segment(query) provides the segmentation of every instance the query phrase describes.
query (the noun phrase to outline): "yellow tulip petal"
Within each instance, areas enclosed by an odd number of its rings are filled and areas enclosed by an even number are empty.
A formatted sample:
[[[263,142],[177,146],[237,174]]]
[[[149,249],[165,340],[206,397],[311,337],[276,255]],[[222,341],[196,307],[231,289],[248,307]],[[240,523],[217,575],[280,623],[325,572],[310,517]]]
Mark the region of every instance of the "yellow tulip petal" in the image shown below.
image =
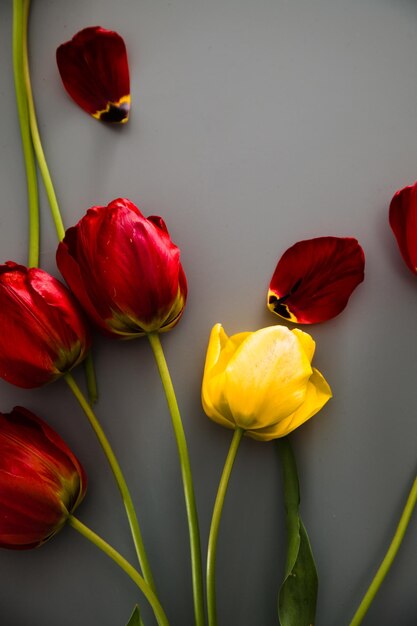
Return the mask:
[[[202,389],[202,402],[204,410],[209,417],[218,423],[229,428],[235,428],[235,423],[226,400],[224,392],[225,384],[224,378],[227,365],[237,348],[250,333],[240,333],[229,338],[220,324],[216,324],[213,328],[210,336],[209,341],[203,378]]]
[[[312,337],[307,333],[299,329],[293,329],[292,332],[297,337],[301,344],[310,363],[311,363],[314,355],[315,349],[316,344]]]
[[[224,385],[224,395],[236,424],[245,429],[260,428],[269,426],[290,415],[303,403],[312,371],[309,361],[298,337],[284,326],[272,326],[247,335],[228,363],[225,374]]]
[[[236,425],[229,413],[230,419],[225,418],[223,414],[219,412],[215,406],[210,402],[209,396],[204,395],[204,390],[202,393],[202,402],[203,408],[207,416],[213,421],[227,428],[234,429]]]
[[[228,338],[221,325],[222,324],[217,323],[212,329],[209,339],[205,363],[204,376],[214,368],[218,362],[220,355],[222,347],[227,343]]]
[[[246,435],[256,440],[263,441],[268,441],[282,437],[286,436],[290,432],[289,427],[293,419],[294,413],[289,416],[270,426],[269,426],[255,430],[255,429],[246,431]]]
[[[213,328],[210,335],[205,364],[204,375],[214,376],[225,370],[230,359],[243,341],[252,333],[247,332],[236,334],[229,338],[219,322]]]
[[[310,378],[308,390],[305,401],[301,407],[294,413],[293,420],[289,427],[291,431],[298,427],[317,413],[328,401],[332,397],[332,393],[330,387],[325,379],[319,371],[314,368],[312,377]]]
[[[301,406],[291,415],[285,419],[269,427],[257,430],[248,431],[247,435],[257,440],[266,441],[285,436],[304,423],[318,412],[327,402],[333,396],[330,387],[327,382],[319,371],[313,368],[313,373],[308,384],[305,400]]]

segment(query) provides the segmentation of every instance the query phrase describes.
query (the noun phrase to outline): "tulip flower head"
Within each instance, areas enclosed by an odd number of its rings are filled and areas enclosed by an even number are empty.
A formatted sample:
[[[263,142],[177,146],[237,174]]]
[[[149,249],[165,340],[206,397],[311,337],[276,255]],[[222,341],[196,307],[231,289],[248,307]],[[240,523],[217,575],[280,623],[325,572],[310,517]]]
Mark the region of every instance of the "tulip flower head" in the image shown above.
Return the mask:
[[[88,27],[79,32],[69,41],[58,47],[57,52],[57,64],[65,88],[74,101],[87,112],[97,119],[107,122],[126,123],[128,119],[130,107],[130,85],[128,61],[125,43],[118,33],[99,27]]]
[[[76,302],[66,287],[56,279],[44,271],[36,268],[27,268],[10,261],[0,266],[0,323],[2,332],[0,334],[0,377],[13,384],[26,389],[41,386],[62,376],[84,359],[90,346],[90,336],[83,315]]]
[[[14,549],[27,549],[39,546],[56,534],[64,524],[69,514],[75,510],[85,495],[87,482],[83,468],[75,456],[64,442],[45,422],[22,407],[15,407],[10,414],[0,414],[0,547]]]
[[[330,387],[319,371],[310,366],[316,345],[310,335],[297,329],[291,331],[283,326],[273,326],[253,332],[244,332],[228,337],[219,323],[212,330],[209,342],[202,385],[202,401],[205,412],[212,420],[228,428],[241,428],[252,438],[265,441],[285,436],[316,414],[332,396]]]
[[[412,185],[404,188],[396,192],[391,202],[389,212],[389,222],[397,241],[402,256],[409,269],[415,274],[417,274],[417,181]]]
[[[353,291],[363,280],[365,259],[363,251],[357,240],[353,238],[322,237],[298,242],[287,250],[278,262],[269,287],[267,305],[270,310],[283,318],[299,324],[308,324],[326,321],[338,315],[346,306]]]
[[[170,330],[179,320],[183,312],[187,294],[187,283],[180,261],[180,252],[177,246],[172,242],[164,222],[160,217],[153,216],[145,218],[136,206],[127,199],[116,199],[106,207],[94,207],[73,227],[67,230],[64,240],[60,244],[57,251],[57,263],[63,277],[91,320],[106,334],[127,339],[137,337],[153,331],[162,332]]]

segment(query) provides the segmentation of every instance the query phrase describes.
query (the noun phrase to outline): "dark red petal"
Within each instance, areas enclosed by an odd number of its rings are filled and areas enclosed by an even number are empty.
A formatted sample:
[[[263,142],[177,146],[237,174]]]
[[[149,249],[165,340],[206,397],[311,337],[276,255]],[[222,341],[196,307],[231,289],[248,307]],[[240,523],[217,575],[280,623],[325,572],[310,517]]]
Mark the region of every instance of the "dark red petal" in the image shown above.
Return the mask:
[[[106,333],[106,327],[90,297],[90,292],[87,283],[85,283],[81,265],[75,259],[74,247],[77,248],[76,231],[76,227],[71,227],[66,232],[64,240],[60,242],[57,250],[56,257],[57,265],[61,273],[80,304],[93,323],[97,324]],[[110,309],[107,314],[110,315]]]
[[[8,424],[8,428],[15,431],[13,436],[16,440],[18,431],[21,438],[24,434],[31,447],[38,450],[42,455],[43,459],[54,465],[60,477],[65,479],[68,484],[77,482],[79,486],[74,492],[67,506],[69,511],[73,510],[84,497],[87,487],[87,477],[83,467],[75,455],[62,438],[43,420],[24,407],[15,406],[10,414],[1,415]]]
[[[109,122],[127,122],[130,108],[130,87],[129,70],[125,43],[118,33],[98,27],[88,27],[78,33],[69,41],[58,47],[57,52],[57,64],[64,86],[69,94],[79,106],[98,119]]]
[[[13,263],[8,263],[0,266],[0,323],[2,331],[0,335],[0,376],[12,384],[27,388],[39,386],[51,381],[58,373],[55,369],[53,363],[56,354],[43,338],[48,335],[42,319],[37,316],[26,284],[27,272],[26,268]]]
[[[396,192],[391,202],[389,210],[389,222],[397,241],[401,253],[406,264],[413,273],[417,275],[417,182],[410,186],[406,187]]]
[[[345,307],[352,292],[364,278],[364,252],[355,238],[322,237],[298,242],[286,251],[279,261],[271,280],[268,296],[268,307],[275,313],[286,319],[303,324],[323,322],[339,314]]]
[[[120,198],[120,197],[108,203],[107,209],[120,209],[129,215],[131,211],[141,218],[145,219],[144,216],[137,206],[133,202],[126,198]],[[87,212],[88,213],[95,209],[97,213],[101,213],[103,208],[104,207],[94,207]]]
[[[169,233],[165,222],[162,217],[151,215],[153,216],[148,216],[147,220],[151,222],[158,228],[168,235],[169,235]]]
[[[50,341],[52,347],[55,351],[59,350],[60,358],[60,364],[65,370],[72,367],[83,359],[91,344],[90,334],[83,314],[69,290],[59,281],[42,270],[31,267],[28,271],[28,285],[38,316],[44,315]]]
[[[0,470],[0,545],[7,548],[18,549],[24,549],[34,547],[41,544],[54,534],[60,527],[65,519],[64,511],[60,505],[59,499],[46,489],[39,483],[29,482],[28,477],[17,476]]]

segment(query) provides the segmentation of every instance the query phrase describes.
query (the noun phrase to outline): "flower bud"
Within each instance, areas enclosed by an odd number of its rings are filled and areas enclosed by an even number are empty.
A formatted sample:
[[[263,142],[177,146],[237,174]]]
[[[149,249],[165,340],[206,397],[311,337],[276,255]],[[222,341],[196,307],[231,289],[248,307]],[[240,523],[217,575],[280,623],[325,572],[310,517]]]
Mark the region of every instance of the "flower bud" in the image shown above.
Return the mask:
[[[202,401],[205,412],[212,420],[228,428],[242,428],[252,438],[265,441],[285,436],[309,419],[321,409],[332,396],[330,387],[319,371],[310,366],[316,345],[311,336],[297,329],[291,331],[283,326],[273,326],[253,332],[245,332],[228,337],[219,323],[211,331],[202,385]]]
[[[105,333],[127,339],[136,337],[152,331],[168,331],[179,321],[184,309],[187,293],[187,283],[180,261],[180,252],[177,246],[172,242],[164,222],[160,217],[145,218],[134,204],[126,199],[116,199],[106,207],[94,207],[73,227],[67,230],[65,237],[58,247],[57,262],[61,274],[91,320]]]
[[[74,299],[66,287],[56,279],[44,271],[36,268],[27,268],[10,261],[0,266],[0,324],[2,331],[0,335],[0,377],[13,384],[25,388],[38,387],[50,382],[61,376],[83,360],[90,346],[90,336],[83,315]]]
[[[80,463],[62,439],[42,420],[23,407],[15,407],[10,414],[0,414],[0,547],[14,549],[27,549],[39,546],[56,534],[64,524],[69,514],[73,512],[83,499],[86,491],[86,476]]]

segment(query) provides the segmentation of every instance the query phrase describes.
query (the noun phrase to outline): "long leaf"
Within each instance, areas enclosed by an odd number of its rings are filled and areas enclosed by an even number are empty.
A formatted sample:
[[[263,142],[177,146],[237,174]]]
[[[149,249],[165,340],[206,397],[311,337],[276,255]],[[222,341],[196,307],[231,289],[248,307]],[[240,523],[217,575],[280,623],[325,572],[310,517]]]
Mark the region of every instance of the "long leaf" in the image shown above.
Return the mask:
[[[278,440],[283,472],[285,509],[286,513],[287,541],[287,553],[285,574],[284,579],[279,591],[278,602],[278,610],[279,622],[281,626],[313,626],[315,619],[318,585],[318,577],[309,539],[299,513],[300,495],[297,469],[294,455],[287,437]]]

